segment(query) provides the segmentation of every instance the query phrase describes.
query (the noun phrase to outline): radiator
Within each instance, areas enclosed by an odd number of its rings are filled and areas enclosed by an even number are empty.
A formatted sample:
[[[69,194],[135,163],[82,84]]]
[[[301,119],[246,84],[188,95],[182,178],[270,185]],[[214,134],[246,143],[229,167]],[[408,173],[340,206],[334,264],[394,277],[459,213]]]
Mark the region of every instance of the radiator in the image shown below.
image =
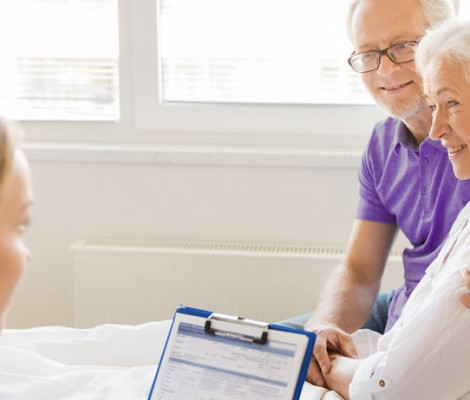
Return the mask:
[[[77,327],[89,327],[105,323],[136,324],[154,320],[171,319],[177,306],[181,304],[272,322],[303,313],[314,309],[319,292],[328,275],[339,262],[344,254],[344,249],[326,246],[250,244],[145,240],[146,241],[85,239],[75,242],[70,247],[71,282],[72,290],[72,324]],[[391,255],[384,279],[383,290],[398,286],[402,280],[402,268],[398,251]]]

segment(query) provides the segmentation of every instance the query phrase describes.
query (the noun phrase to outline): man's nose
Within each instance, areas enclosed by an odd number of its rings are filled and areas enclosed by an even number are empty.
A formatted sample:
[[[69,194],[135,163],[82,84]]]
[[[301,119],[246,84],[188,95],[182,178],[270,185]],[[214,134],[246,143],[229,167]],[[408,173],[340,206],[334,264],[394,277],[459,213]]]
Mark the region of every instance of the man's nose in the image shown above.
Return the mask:
[[[382,74],[388,74],[400,68],[400,66],[392,61],[390,57],[387,53],[380,55],[380,57],[378,71]]]

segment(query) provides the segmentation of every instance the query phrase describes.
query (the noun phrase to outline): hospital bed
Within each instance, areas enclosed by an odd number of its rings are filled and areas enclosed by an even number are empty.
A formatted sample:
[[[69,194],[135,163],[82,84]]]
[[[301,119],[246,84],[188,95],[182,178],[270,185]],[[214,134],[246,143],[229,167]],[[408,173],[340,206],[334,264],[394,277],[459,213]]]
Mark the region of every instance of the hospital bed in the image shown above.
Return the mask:
[[[5,329],[0,338],[0,399],[8,398],[3,392],[13,393],[11,399],[46,400],[146,400],[149,392],[171,322],[170,320],[136,325],[125,325],[107,324],[88,329],[80,329],[54,326],[23,329]],[[337,394],[305,384],[301,400],[327,400],[342,399]]]

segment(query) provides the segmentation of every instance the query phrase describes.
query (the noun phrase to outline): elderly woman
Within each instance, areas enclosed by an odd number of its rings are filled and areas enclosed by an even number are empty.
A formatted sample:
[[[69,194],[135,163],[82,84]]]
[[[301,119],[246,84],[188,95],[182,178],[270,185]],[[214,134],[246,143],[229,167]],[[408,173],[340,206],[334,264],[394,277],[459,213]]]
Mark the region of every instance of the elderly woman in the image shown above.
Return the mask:
[[[354,359],[332,354],[332,369],[325,377],[329,387],[348,399],[470,399],[470,378],[468,364],[470,357],[470,314],[460,300],[469,298],[464,284],[469,279],[467,270],[470,264],[470,202],[460,213],[436,260],[429,266],[424,277],[411,296],[395,326],[379,339],[373,354],[363,359]],[[470,22],[451,21],[427,33],[420,43],[416,57],[416,64],[423,79],[424,90],[433,114],[432,138],[440,141],[447,150],[455,175],[460,179],[470,179]],[[358,332],[357,338],[371,339],[369,332]]]

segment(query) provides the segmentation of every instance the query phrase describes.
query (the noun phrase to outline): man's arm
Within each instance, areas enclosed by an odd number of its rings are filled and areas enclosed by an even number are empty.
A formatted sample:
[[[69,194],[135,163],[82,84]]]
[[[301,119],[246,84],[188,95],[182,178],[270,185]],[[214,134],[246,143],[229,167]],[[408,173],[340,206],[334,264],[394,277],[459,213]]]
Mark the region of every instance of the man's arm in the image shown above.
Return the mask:
[[[355,356],[355,348],[349,334],[362,327],[369,317],[372,307],[377,297],[384,268],[396,231],[396,225],[380,223],[362,220],[356,220],[353,227],[346,255],[344,261],[330,276],[321,295],[318,307],[313,316],[305,325],[305,329],[316,332],[317,336],[314,352],[308,373],[308,381],[318,386],[325,386],[325,381],[321,373],[327,373],[330,368],[330,361],[326,349],[331,349],[341,354],[349,356]]]

